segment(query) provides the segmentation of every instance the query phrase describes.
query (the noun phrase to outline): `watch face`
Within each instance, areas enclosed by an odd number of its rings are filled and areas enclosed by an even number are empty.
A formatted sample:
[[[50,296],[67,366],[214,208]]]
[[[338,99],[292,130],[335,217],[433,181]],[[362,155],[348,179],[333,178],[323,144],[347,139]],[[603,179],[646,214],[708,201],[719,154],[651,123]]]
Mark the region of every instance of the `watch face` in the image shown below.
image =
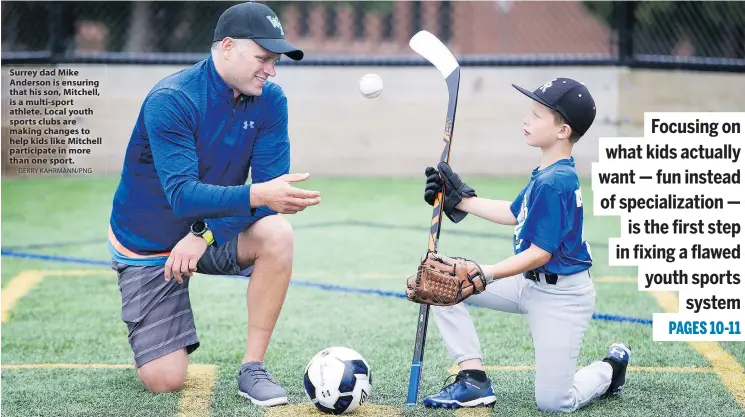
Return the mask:
[[[201,233],[205,231],[206,227],[206,223],[203,221],[195,221],[197,222],[193,223],[192,228],[193,233]]]

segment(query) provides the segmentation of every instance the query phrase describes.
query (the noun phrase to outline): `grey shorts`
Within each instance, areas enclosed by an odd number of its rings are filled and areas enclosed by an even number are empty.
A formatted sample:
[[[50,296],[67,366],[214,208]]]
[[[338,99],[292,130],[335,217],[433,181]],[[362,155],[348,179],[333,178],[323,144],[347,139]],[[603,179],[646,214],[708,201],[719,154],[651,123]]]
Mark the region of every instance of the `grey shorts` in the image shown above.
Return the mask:
[[[165,281],[164,266],[131,266],[113,260],[111,266],[117,272],[122,301],[122,320],[127,324],[129,343],[133,351],[137,368],[148,362],[183,348],[190,354],[198,348],[200,343],[195,326],[188,289],[190,279],[185,279],[182,285],[175,280]],[[198,262],[197,267],[198,272],[213,275],[249,275],[252,267],[242,270],[237,262],[237,237],[219,246],[210,245]]]

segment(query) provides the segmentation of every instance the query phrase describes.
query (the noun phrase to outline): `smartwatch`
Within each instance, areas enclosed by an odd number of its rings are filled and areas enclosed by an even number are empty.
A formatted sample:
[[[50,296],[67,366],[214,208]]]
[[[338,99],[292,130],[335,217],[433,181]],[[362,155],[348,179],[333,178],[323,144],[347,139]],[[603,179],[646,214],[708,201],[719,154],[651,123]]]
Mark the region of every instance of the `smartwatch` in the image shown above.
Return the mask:
[[[212,233],[205,221],[201,220],[196,220],[191,226],[190,230],[192,234],[198,237],[202,237],[206,241],[208,245],[212,245],[214,242],[214,238]]]

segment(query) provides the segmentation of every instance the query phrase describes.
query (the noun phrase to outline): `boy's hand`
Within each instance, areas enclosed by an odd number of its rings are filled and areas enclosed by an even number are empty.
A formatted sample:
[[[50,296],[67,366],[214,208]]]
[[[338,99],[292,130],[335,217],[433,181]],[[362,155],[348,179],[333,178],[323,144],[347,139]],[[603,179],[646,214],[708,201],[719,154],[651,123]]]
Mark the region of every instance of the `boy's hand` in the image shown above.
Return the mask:
[[[425,170],[425,175],[427,178],[426,182],[424,195],[424,199],[429,205],[433,206],[438,192],[442,191],[442,180],[439,175],[439,172],[435,168],[431,167],[427,167]]]
[[[425,172],[427,179],[425,187],[424,199],[428,204],[433,205],[436,198],[437,194],[442,188],[444,181],[445,187],[445,193],[442,204],[444,212],[449,219],[455,223],[457,223],[466,217],[467,213],[456,208],[464,197],[477,197],[475,190],[467,185],[460,179],[459,175],[454,172],[446,162],[439,162],[438,167],[439,171],[432,167],[426,167]]]
[[[406,284],[406,294],[408,299],[413,302],[439,306],[448,306],[458,304],[473,295],[483,292],[491,280],[484,272],[480,265],[473,261],[458,257],[450,257],[428,251],[421,261],[416,274],[408,277]]]

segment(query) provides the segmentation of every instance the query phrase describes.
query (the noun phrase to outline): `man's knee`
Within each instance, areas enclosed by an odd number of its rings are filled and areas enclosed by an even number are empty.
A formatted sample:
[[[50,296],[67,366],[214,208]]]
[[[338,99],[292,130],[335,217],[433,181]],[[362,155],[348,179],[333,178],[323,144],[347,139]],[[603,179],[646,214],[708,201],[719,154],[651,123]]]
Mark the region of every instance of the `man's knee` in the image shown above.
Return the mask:
[[[144,365],[137,369],[137,375],[148,391],[159,393],[168,392],[174,392],[182,390],[185,382],[188,363],[185,350],[181,350],[152,361]]]
[[[272,215],[260,219],[240,235],[239,240],[239,252],[248,252],[255,251],[258,257],[269,257],[279,262],[286,260],[292,261],[294,242],[294,232],[290,223],[283,216],[277,215]],[[255,244],[260,242],[257,248],[251,248],[250,246]],[[241,250],[243,248],[247,249],[245,251]]]

